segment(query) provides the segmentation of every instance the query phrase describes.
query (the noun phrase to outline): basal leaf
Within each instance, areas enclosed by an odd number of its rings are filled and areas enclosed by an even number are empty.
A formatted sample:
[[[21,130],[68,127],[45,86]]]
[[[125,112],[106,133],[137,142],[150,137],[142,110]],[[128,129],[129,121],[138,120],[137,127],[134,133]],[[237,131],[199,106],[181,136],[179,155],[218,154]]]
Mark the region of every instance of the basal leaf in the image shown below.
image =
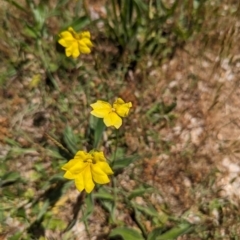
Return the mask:
[[[173,228],[161,235],[155,238],[157,240],[174,240],[178,238],[180,236],[192,230],[193,226],[187,223],[181,223],[183,224],[179,224],[178,226]]]
[[[126,157],[125,158],[117,159],[114,161],[113,166],[112,165],[113,170],[117,170],[122,169],[128,166],[132,163],[135,162],[138,158],[139,160],[139,156],[137,155],[134,156]]]
[[[123,227],[120,227],[113,229],[110,234],[109,236],[111,240],[111,237],[115,237],[119,236],[124,240],[144,240],[144,239],[141,233],[138,231],[132,228]]]
[[[131,192],[128,197],[130,199],[134,198],[138,196],[143,196],[144,193],[152,191],[154,188],[150,187],[149,188],[145,188],[141,186],[141,187],[132,191]]]

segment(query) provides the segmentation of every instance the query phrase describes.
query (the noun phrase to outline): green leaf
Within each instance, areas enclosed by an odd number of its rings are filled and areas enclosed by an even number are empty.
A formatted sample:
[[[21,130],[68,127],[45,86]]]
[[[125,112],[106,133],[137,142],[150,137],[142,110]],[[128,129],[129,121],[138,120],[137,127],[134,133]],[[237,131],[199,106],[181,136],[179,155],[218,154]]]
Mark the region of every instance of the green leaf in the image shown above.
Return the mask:
[[[68,124],[63,133],[63,139],[67,146],[70,151],[74,154],[76,153],[78,149],[77,148],[77,138],[72,129]]]
[[[13,183],[17,181],[19,181],[20,177],[21,178],[19,173],[17,172],[8,172],[8,173],[2,176],[2,177],[0,176],[1,181],[0,182],[0,187],[2,187],[11,183]]]
[[[26,36],[37,39],[39,38],[39,35],[35,28],[27,24],[26,23],[25,29],[24,27],[23,32]]]
[[[88,134],[89,140],[92,144],[93,141],[93,148],[98,148],[98,146],[101,141],[103,133],[105,129],[105,124],[104,124],[102,119],[98,118],[95,117],[91,115],[90,118],[89,123],[89,127]]]
[[[4,138],[4,141],[10,145],[11,146],[15,146],[20,147],[20,144],[16,141],[13,139],[8,138]]]
[[[157,224],[165,225],[168,220],[169,216],[165,213],[163,211],[159,212],[152,206],[144,206],[144,207],[137,204],[132,201],[131,202],[132,206],[137,210],[141,212],[149,217],[153,218],[153,221],[156,222],[157,222]]]
[[[51,62],[49,64],[49,71],[53,73],[54,72],[56,72],[59,67],[58,64]]]
[[[36,22],[37,24],[37,26],[36,26],[38,30],[41,30],[47,17],[48,11],[47,6],[46,4],[42,4],[40,3],[37,7],[32,9],[33,14]]]
[[[27,219],[27,216],[24,208],[22,207],[18,209],[17,208],[16,215],[17,217],[21,217],[25,219]]]
[[[46,149],[46,153],[48,157],[49,156],[53,158],[60,159],[65,159],[57,150],[51,149]]]
[[[192,225],[191,225],[187,223],[181,223],[183,224],[179,224],[178,226],[173,228],[161,235],[155,238],[155,240],[172,240],[176,239],[180,236],[186,233],[191,231],[193,229]]]
[[[21,239],[21,237],[23,233],[24,232],[20,231],[16,233],[12,236],[7,239],[9,240],[17,240]]]
[[[93,199],[92,194],[87,194],[85,199],[86,209],[84,210],[82,220],[84,221],[88,220],[87,219],[92,213],[94,209],[94,203]]]
[[[99,199],[103,200],[107,200],[114,201],[113,195],[108,193],[103,193],[99,192],[97,193],[93,193],[93,197]]]
[[[62,171],[61,173],[57,173],[51,176],[48,181],[52,183],[55,182],[63,181],[65,178],[63,178],[63,176]]]
[[[112,215],[114,206],[113,202],[108,200],[100,200],[100,201],[102,205],[105,209],[106,210]]]
[[[95,127],[94,136],[94,142],[93,147],[96,148],[97,148],[101,140],[103,133],[105,129],[105,124],[104,124],[102,119],[97,119],[97,123]]]
[[[77,19],[70,24],[70,26],[72,26],[75,31],[79,31],[83,29],[85,27],[91,23],[89,22],[91,22],[89,18],[85,16],[84,16],[82,17],[81,17]]]
[[[143,13],[148,11],[148,7],[146,3],[144,1],[140,0],[134,0],[134,3],[137,8],[135,9],[137,9],[139,14],[141,14],[141,11]]]
[[[38,220],[40,220],[43,216],[48,210],[48,208],[50,204],[49,205],[49,200],[46,200],[44,203],[39,210],[41,211],[38,212],[37,219]]]
[[[143,196],[144,193],[150,192],[154,190],[154,188],[150,187],[149,188],[145,188],[141,186],[141,187],[132,191],[131,192],[128,197],[131,201],[132,198],[134,198],[138,196]]]
[[[113,170],[117,170],[122,169],[128,166],[132,163],[136,161],[136,160],[140,158],[139,157],[138,155],[134,155],[136,156],[127,157],[119,159],[116,159],[113,163],[113,167],[112,165]]]
[[[15,172],[11,171],[13,172],[9,172],[0,178],[2,179],[0,180],[9,181],[14,181],[20,178],[20,174],[17,172]]]
[[[159,235],[160,237],[160,233],[161,235],[165,229],[164,227],[158,227],[160,228],[156,228],[151,232],[150,232],[147,238],[147,240],[156,240]]]
[[[135,229],[124,227],[119,227],[114,229],[113,229],[110,234],[109,237],[112,238],[110,237],[115,237],[119,236],[124,240],[144,240],[144,239],[141,233],[135,230]]]
[[[26,0],[26,2],[28,6],[30,9],[34,9],[36,7],[36,3],[32,0]]]
[[[134,207],[138,210],[149,216],[154,217],[159,217],[159,215],[155,208],[151,207],[144,207],[137,204],[133,204]]]

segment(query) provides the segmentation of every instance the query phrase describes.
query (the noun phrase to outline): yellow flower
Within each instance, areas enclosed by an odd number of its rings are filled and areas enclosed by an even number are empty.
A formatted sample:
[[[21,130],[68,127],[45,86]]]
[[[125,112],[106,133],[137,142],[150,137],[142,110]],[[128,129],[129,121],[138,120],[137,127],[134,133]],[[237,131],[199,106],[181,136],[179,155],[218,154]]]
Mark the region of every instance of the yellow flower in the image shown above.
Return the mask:
[[[88,54],[91,52],[91,48],[93,45],[90,39],[90,32],[86,31],[81,33],[76,33],[72,27],[69,27],[67,31],[64,31],[59,34],[60,38],[58,41],[65,49],[66,56],[68,57],[72,56],[73,58],[77,58],[80,54],[81,53]]]
[[[67,172],[63,176],[68,179],[75,179],[75,184],[78,190],[81,191],[85,189],[87,193],[90,193],[93,189],[95,185],[94,182],[100,184],[105,184],[110,182],[108,175],[114,174],[112,170],[108,164],[104,156],[103,152],[99,152],[93,150],[88,153],[83,151],[78,151],[73,159],[61,167]]]
[[[113,106],[107,102],[99,100],[97,102],[90,105],[93,109],[91,112],[92,115],[97,117],[99,118],[103,118],[103,120],[105,124],[107,127],[112,126],[113,126],[118,129],[122,124],[122,120],[121,118],[128,116],[130,108],[132,107],[132,103],[131,102],[125,103],[121,98],[117,98],[115,102],[114,101]]]

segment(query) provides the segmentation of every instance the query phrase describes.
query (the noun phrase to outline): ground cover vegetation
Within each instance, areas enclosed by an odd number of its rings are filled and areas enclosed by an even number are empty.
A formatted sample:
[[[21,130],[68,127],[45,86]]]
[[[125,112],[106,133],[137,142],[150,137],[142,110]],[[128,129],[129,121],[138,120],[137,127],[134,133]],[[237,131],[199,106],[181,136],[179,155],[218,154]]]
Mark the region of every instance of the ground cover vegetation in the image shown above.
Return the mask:
[[[78,240],[93,239],[156,240],[179,239],[240,239],[239,194],[240,185],[239,146],[240,123],[239,119],[240,39],[240,2],[236,0],[182,0],[178,1],[150,0],[55,0],[51,1],[41,0],[0,0],[0,181],[0,239],[74,239]]]

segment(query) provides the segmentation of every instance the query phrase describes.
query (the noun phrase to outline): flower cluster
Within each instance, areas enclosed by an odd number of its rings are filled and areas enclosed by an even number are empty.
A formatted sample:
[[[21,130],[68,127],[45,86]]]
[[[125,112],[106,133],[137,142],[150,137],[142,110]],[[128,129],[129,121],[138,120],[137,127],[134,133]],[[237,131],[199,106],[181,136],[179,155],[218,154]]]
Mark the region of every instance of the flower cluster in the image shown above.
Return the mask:
[[[64,166],[61,168],[67,172],[63,176],[68,179],[75,179],[75,184],[78,190],[81,191],[84,189],[88,194],[92,191],[95,185],[94,182],[100,184],[105,184],[110,182],[108,175],[114,174],[112,170],[108,164],[104,156],[103,152],[98,152],[94,150],[88,153],[83,151],[78,151],[74,158],[64,165]]]
[[[93,45],[90,39],[90,32],[86,31],[81,33],[76,33],[73,28],[69,27],[67,31],[64,31],[59,34],[60,38],[58,41],[65,49],[66,56],[68,57],[72,56],[73,58],[77,58],[81,53],[88,54],[91,52],[91,49]]]
[[[61,168],[66,171],[64,175],[66,179],[74,180],[76,187],[79,191],[85,190],[88,194],[94,189],[95,183],[101,184],[105,184],[110,182],[109,177],[107,176],[114,174],[108,163],[103,153],[93,150],[88,153],[84,151],[78,151],[74,157]],[[91,114],[96,117],[103,118],[104,124],[108,127],[114,127],[118,130],[122,124],[122,118],[127,117],[132,106],[131,102],[126,103],[123,99],[117,98],[113,104],[100,100],[90,105],[92,108]],[[65,49],[66,56],[76,58],[82,53],[87,54],[91,52],[93,45],[90,39],[90,33],[87,31],[80,33],[76,33],[70,26],[67,31],[60,32],[60,38],[58,41]]]
[[[117,98],[115,102],[114,101],[113,106],[107,102],[99,100],[97,102],[90,105],[93,109],[91,112],[91,114],[99,118],[103,118],[103,120],[106,126],[108,127],[113,126],[118,129],[122,124],[122,120],[121,118],[128,116],[130,108],[132,107],[132,103],[131,102],[125,103],[121,98]]]

